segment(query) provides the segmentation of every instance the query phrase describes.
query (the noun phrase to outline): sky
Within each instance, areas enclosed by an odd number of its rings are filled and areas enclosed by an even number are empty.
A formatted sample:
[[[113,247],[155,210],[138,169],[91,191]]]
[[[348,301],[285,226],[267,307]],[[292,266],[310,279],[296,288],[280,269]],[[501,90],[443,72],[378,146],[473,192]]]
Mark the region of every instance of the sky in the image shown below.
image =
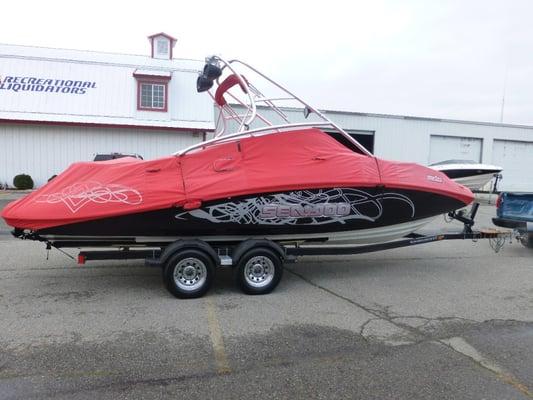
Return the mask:
[[[86,2],[51,0],[46,1],[20,0],[2,5],[2,22],[0,26],[0,41],[4,43],[148,55],[150,50],[146,36],[163,31],[178,38],[173,57],[202,59],[211,54],[242,59],[286,86],[313,105],[323,109],[496,122],[502,120],[502,100],[504,96],[503,123],[533,125],[533,1],[523,0],[404,1],[396,0],[337,1],[289,0],[249,1],[131,1],[93,0]]]

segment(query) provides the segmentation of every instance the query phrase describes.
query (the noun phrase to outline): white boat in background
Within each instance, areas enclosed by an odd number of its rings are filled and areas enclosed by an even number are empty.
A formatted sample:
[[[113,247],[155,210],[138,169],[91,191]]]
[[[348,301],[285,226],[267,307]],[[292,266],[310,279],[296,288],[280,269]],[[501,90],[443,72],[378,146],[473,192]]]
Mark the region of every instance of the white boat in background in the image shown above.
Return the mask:
[[[480,189],[504,169],[502,167],[493,165],[479,163],[472,160],[447,160],[429,165],[429,167],[438,171],[442,172],[455,181],[467,187],[472,190]]]

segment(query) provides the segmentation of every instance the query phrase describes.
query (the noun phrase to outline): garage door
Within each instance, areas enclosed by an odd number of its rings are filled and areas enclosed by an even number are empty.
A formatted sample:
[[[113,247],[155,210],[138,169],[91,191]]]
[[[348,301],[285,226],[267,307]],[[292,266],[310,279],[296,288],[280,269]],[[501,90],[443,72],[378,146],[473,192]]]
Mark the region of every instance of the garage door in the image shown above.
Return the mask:
[[[533,179],[531,171],[531,167],[533,164],[533,142],[527,142],[503,140],[494,140],[493,147],[493,164],[503,167],[503,178],[501,182],[498,186],[499,190],[516,191],[533,191]]]
[[[431,135],[430,140],[430,147],[429,164],[435,163],[447,160],[472,160],[477,162],[481,162],[482,139],[478,138],[437,135]]]

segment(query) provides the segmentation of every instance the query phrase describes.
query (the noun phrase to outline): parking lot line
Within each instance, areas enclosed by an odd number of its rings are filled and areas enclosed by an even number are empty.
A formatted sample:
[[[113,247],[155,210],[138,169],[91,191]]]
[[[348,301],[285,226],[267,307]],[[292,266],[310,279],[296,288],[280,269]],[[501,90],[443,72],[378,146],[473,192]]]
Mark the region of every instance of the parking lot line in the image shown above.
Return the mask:
[[[216,369],[218,374],[227,374],[231,372],[231,368],[226,353],[219,322],[216,313],[216,307],[211,297],[207,297],[206,300],[207,315],[209,331],[215,357]]]
[[[522,383],[514,376],[492,360],[489,359],[462,338],[460,337],[451,337],[453,338],[439,340],[439,342],[449,347],[455,351],[471,359],[480,365],[493,373],[502,381],[512,386],[525,395],[533,399],[533,392],[531,392],[527,386]]]

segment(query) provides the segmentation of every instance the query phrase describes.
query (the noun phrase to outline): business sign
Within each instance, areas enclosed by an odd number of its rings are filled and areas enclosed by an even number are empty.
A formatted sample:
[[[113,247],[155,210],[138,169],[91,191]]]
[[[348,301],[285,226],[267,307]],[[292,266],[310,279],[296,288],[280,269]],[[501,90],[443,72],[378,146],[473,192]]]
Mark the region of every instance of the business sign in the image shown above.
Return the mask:
[[[107,65],[55,60],[5,58],[0,55],[0,113],[19,113],[13,117],[23,118],[23,113],[31,113],[34,117],[38,114],[56,114],[64,116],[72,115],[72,121],[76,121],[79,116],[116,117],[129,118],[136,109],[136,81],[132,75],[135,68],[129,66]]]
[[[23,76],[7,76],[3,77],[0,77],[0,90],[5,90],[15,92],[37,92],[52,93],[75,94],[81,95],[86,94],[90,89],[97,89],[96,82],[92,81],[54,79]]]

